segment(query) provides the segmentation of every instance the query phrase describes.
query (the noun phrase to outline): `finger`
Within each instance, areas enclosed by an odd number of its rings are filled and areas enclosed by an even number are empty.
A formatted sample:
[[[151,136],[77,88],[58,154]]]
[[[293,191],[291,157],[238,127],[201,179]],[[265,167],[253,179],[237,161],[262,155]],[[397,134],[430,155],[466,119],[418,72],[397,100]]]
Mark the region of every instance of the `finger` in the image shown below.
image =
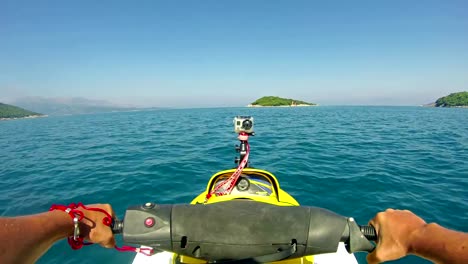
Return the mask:
[[[111,219],[115,219],[115,213],[112,208],[110,204],[92,204],[94,205],[90,205],[89,207],[93,207],[101,209],[108,213],[111,218]]]
[[[381,236],[380,232],[379,227],[378,225],[372,222],[368,222],[370,223],[368,225],[372,227],[374,229],[375,233],[375,238],[374,243],[378,245],[381,240]]]
[[[375,217],[369,221],[368,224],[369,225],[374,226],[372,227],[377,228],[379,225],[377,219],[377,217]]]
[[[105,226],[91,232],[91,241],[104,247],[113,247],[115,244],[115,239],[110,229],[106,226]]]
[[[112,215],[114,213],[111,205],[109,204],[91,204],[86,206],[89,208],[99,208],[104,210],[110,214]]]
[[[109,210],[108,211],[113,219],[116,218],[115,213],[113,209],[110,204],[108,204],[108,208]]]
[[[112,236],[110,239],[102,243],[100,243],[103,247],[107,248],[111,248],[115,247],[116,243],[115,240],[116,239]]]
[[[110,215],[112,219],[115,219],[116,218],[115,213],[110,204],[103,204],[102,206],[102,210],[103,209]]]
[[[379,263],[389,260],[386,255],[387,251],[383,250],[387,248],[383,243],[379,243],[378,245],[377,243],[375,250],[370,253],[367,255],[367,259],[368,263],[376,264]]]
[[[375,230],[377,235],[379,234],[380,224],[379,224],[383,215],[382,214],[384,213],[379,212],[381,213],[379,213],[372,219],[368,222],[368,226],[369,225],[373,226]]]
[[[369,253],[366,258],[368,263],[369,264],[376,264],[380,263],[380,261],[377,257],[377,253],[376,253],[378,249],[376,248],[373,252]]]

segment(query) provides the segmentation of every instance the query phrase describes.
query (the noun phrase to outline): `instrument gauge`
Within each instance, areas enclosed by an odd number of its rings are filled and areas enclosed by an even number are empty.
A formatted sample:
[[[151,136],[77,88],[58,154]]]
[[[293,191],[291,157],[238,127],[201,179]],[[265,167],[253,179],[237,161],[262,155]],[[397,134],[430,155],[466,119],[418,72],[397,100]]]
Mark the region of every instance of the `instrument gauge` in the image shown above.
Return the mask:
[[[236,186],[237,190],[240,191],[245,191],[249,189],[250,185],[250,183],[248,179],[243,177],[241,177]]]

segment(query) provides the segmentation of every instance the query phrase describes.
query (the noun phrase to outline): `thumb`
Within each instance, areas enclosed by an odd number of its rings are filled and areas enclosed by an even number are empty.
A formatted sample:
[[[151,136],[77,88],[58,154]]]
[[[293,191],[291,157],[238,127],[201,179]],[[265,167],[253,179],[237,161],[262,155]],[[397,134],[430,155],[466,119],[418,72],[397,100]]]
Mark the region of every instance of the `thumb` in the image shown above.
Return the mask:
[[[377,251],[377,247],[373,252],[369,253],[366,258],[367,259],[367,263],[370,264],[379,264],[380,262],[379,258],[378,258],[376,253]]]

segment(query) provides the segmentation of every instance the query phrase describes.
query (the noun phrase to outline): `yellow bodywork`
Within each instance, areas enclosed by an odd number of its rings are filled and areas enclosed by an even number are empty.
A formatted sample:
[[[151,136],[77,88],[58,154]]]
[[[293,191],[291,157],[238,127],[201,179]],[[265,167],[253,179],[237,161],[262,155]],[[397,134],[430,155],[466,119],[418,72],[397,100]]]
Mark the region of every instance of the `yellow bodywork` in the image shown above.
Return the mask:
[[[201,204],[205,203],[208,204],[228,201],[235,199],[247,199],[279,206],[299,206],[299,203],[291,196],[280,188],[279,182],[273,174],[264,170],[250,168],[246,168],[242,171],[242,175],[253,177],[257,177],[263,180],[266,183],[256,182],[257,185],[266,187],[272,193],[264,192],[253,194],[236,193],[220,196],[213,195],[210,199],[206,200],[206,196],[215,187],[218,182],[228,178],[234,173],[236,169],[231,169],[218,172],[212,176],[207,185],[206,190],[197,196],[190,204]],[[270,263],[274,264],[313,264],[313,256],[306,256],[301,258],[284,260]],[[185,263],[189,264],[208,263],[205,261],[185,256],[174,254],[174,264],[178,264]]]

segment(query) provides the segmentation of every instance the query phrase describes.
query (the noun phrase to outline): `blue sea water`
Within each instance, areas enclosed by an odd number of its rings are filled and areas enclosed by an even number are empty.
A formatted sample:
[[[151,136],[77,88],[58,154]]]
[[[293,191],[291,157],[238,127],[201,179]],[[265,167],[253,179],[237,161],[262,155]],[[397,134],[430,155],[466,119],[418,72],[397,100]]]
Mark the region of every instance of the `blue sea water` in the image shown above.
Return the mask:
[[[430,222],[437,222],[450,228],[468,232],[468,109],[451,109],[412,107],[330,107],[301,108],[245,108],[179,109],[51,117],[0,122],[0,215],[7,216],[36,213],[48,210],[51,204],[76,202],[112,204],[117,214],[122,217],[127,206],[152,201],[159,203],[187,203],[204,189],[206,182],[213,173],[234,166],[236,136],[233,131],[232,118],[236,115],[251,115],[255,117],[256,136],[251,139],[251,166],[271,171],[277,176],[283,188],[304,205],[324,207],[343,215],[355,217],[359,224],[365,224],[378,212],[387,208],[403,208],[411,210]],[[38,263],[131,263],[135,253],[121,253],[94,245],[73,252],[65,242],[59,242],[40,259]],[[408,257],[395,263],[429,263],[416,257]],[[365,263],[365,253],[356,255],[360,263]]]

